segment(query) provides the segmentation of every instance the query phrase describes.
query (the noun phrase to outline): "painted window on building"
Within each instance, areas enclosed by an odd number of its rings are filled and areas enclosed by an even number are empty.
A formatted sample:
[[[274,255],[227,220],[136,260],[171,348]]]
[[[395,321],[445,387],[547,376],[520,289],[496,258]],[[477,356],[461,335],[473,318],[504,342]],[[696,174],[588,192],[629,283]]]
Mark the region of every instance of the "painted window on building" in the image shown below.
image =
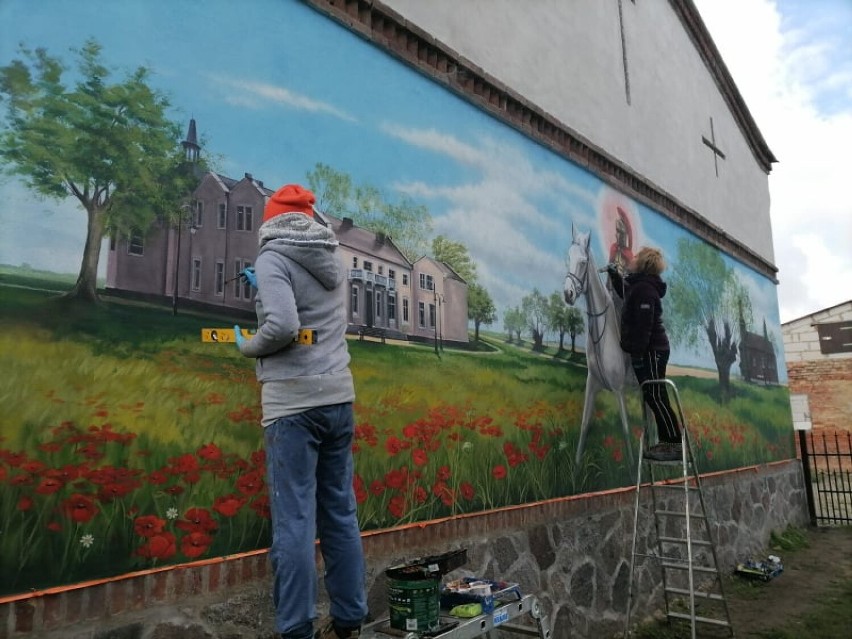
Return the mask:
[[[357,315],[359,311],[359,290],[357,287],[353,287],[351,293],[351,311],[353,315]]]
[[[403,314],[402,321],[407,324],[409,321],[410,312],[409,311],[409,302],[408,298],[403,298],[402,302],[403,306]]]
[[[130,232],[128,239],[128,254],[140,256],[144,255],[144,235],[137,229],[135,229]]]
[[[252,261],[237,258],[234,263],[234,296],[236,299],[249,300],[252,298],[251,285],[240,276],[241,271],[252,266]]]
[[[224,296],[225,265],[225,261],[217,260],[215,264],[215,296]]]
[[[227,220],[227,209],[225,203],[219,203],[218,207],[217,228],[220,229],[225,229]]]
[[[200,292],[201,288],[201,277],[202,263],[201,258],[194,257],[192,263],[192,290],[196,292]]]
[[[241,231],[253,231],[253,208],[250,206],[238,205],[236,213],[236,230]]]
[[[420,288],[424,290],[428,290],[430,291],[434,290],[434,281],[432,276],[422,273],[420,275]]]
[[[426,326],[426,322],[425,305],[423,302],[419,302],[419,310],[418,308],[419,316],[419,325],[422,329]]]
[[[387,304],[388,308],[388,320],[393,322],[396,318],[396,297],[393,295],[389,295]]]
[[[195,205],[193,217],[193,227],[200,228],[203,224],[203,202],[199,200],[195,200]]]

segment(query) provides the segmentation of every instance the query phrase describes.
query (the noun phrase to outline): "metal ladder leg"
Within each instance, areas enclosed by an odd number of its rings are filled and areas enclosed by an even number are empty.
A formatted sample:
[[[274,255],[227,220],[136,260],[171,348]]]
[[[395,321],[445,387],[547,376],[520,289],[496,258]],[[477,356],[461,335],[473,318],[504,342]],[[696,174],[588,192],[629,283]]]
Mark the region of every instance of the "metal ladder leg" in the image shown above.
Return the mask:
[[[645,458],[643,444],[651,423],[644,400],[643,413],[646,432],[640,441],[639,467],[637,471],[637,481],[628,596],[628,609],[626,617],[625,638],[629,637],[631,609],[633,605],[634,565],[637,557],[652,557],[660,562],[661,574],[667,618],[689,621],[692,639],[696,638],[698,625],[703,624],[726,628],[732,638],[733,633],[716,552],[691,441],[677,388],[671,380],[648,380],[642,384],[663,384],[671,387],[681,427],[682,447],[681,460],[661,462]],[[649,463],[650,484],[656,541],[656,552],[647,554],[637,553],[637,541],[642,467],[643,463]],[[669,478],[658,482],[655,478],[654,467],[681,466],[682,472],[679,478]],[[683,499],[683,508],[659,508],[658,491],[670,491],[673,499]],[[667,537],[664,533],[671,528],[664,524],[671,519],[683,519],[683,537]],[[712,561],[710,565],[697,565],[696,552],[700,549],[709,549]],[[687,588],[679,588],[668,581],[676,582],[678,571],[686,573]],[[674,610],[682,596],[688,599],[688,614]],[[698,599],[709,608],[716,606],[707,616],[698,613]],[[703,580],[700,590],[696,582],[698,576],[713,578]],[[696,519],[704,522],[703,534],[699,532]],[[697,502],[699,511],[692,509]],[[685,547],[685,554],[679,551]]]

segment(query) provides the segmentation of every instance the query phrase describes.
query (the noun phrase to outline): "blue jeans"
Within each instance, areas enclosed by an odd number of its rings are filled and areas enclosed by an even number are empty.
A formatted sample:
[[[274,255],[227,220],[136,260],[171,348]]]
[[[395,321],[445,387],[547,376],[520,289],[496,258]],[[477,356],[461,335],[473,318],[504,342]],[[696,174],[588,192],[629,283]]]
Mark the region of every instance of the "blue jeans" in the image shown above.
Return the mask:
[[[313,635],[313,621],[316,616],[317,582],[315,541],[318,536],[325,567],[325,585],[329,596],[331,617],[341,626],[358,626],[366,616],[365,567],[353,486],[353,460],[351,451],[354,422],[351,402],[317,408],[278,419],[265,429],[268,481],[273,537],[270,555],[274,576],[273,594],[276,630],[294,639],[307,639]]]

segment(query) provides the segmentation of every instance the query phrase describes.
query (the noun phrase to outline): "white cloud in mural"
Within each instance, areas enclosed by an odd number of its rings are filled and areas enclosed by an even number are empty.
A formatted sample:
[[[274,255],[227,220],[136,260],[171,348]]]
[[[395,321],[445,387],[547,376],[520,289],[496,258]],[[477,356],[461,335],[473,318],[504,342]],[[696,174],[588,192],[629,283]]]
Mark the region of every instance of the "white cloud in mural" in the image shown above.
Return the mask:
[[[286,88],[266,83],[220,76],[208,76],[215,82],[228,88],[229,92],[222,97],[225,101],[235,106],[252,109],[259,109],[271,104],[309,112],[329,115],[348,122],[356,122],[357,118],[332,105],[292,91]],[[238,92],[232,94],[231,89]]]
[[[459,185],[433,185],[421,181],[393,184],[394,189],[413,197],[442,200],[447,203],[444,214],[434,220],[434,230],[464,244],[477,264],[480,282],[490,293],[501,314],[507,307],[516,306],[534,287],[546,295],[561,289],[566,270],[564,259],[570,240],[570,222],[591,226],[596,218],[597,195],[555,172],[537,169],[519,147],[486,138],[480,139],[477,145],[466,143],[451,135],[431,129],[408,128],[386,123],[381,128],[388,134],[415,146],[438,153],[474,172],[471,180]],[[542,250],[534,236],[543,234],[563,235],[567,239],[560,255]],[[500,264],[500,276],[487,269],[487,264]]]

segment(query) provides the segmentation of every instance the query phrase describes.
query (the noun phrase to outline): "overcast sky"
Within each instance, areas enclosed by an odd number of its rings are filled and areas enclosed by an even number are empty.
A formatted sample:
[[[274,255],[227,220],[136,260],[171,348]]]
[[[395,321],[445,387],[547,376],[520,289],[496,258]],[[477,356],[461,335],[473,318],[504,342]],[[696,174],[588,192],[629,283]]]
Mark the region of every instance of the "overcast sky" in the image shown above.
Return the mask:
[[[694,0],[725,62],[767,142],[777,159],[769,178],[775,262],[779,269],[779,302],[782,323],[852,299],[852,195],[849,191],[852,175],[852,0]]]

